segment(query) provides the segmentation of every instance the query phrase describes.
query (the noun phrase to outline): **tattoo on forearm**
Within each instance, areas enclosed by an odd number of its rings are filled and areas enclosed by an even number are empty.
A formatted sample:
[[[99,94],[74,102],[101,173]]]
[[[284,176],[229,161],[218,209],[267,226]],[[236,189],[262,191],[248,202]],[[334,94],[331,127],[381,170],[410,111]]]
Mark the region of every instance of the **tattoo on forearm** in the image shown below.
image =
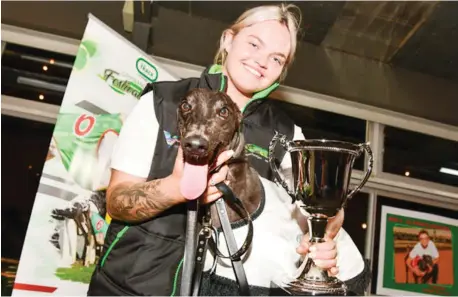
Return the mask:
[[[117,219],[129,222],[140,222],[151,218],[172,206],[172,199],[166,194],[160,191],[161,180],[155,180],[145,183],[136,184],[131,186],[127,186],[124,184],[117,185],[111,192],[110,206],[109,208],[112,215]]]

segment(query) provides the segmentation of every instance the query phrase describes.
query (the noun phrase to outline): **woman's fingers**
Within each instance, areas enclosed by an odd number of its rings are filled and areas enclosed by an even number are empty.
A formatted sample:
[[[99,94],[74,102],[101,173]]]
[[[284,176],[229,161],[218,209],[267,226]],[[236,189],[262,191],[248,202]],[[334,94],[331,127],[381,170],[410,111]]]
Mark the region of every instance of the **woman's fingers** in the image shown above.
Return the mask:
[[[234,152],[233,150],[229,150],[221,153],[220,154],[217,159],[216,166],[218,166],[226,162],[227,161],[233,156]]]
[[[229,169],[227,165],[224,165],[220,170],[211,176],[208,183],[208,189],[209,191],[212,186],[214,188],[215,185],[221,182],[226,180],[226,179]],[[207,193],[211,194],[211,192],[207,191]]]
[[[209,203],[214,201],[222,197],[222,193],[214,186],[221,182],[225,182],[228,186],[229,182],[226,180],[229,169],[227,165],[225,165],[220,168],[218,172],[214,173],[210,178],[208,182],[207,189],[206,193],[202,199],[202,203]],[[230,150],[222,152],[217,159],[216,166],[223,164],[229,160],[233,155],[235,151]]]
[[[208,188],[208,194],[202,198],[202,203],[207,204],[205,203],[210,203],[222,197],[222,193],[215,187],[213,186]],[[225,181],[226,185],[230,186],[229,185],[229,181]]]
[[[333,277],[337,276],[338,272],[339,274],[339,269],[336,267],[332,267],[332,268],[328,270],[328,274],[331,276],[335,276]]]
[[[227,165],[225,165],[216,173],[211,176],[208,183],[206,194],[202,200],[203,203],[209,203],[214,201],[222,197],[222,193],[217,189],[215,185],[224,181],[228,186],[229,182],[226,180],[227,174],[229,169]]]
[[[324,260],[322,259],[316,259],[318,260],[314,260],[315,265],[320,268],[323,269],[329,269],[333,267],[336,267],[337,263],[337,260],[335,259]]]
[[[332,260],[336,258],[337,254],[337,253],[336,249],[333,249],[329,250],[317,250],[310,252],[310,257],[315,260]]]

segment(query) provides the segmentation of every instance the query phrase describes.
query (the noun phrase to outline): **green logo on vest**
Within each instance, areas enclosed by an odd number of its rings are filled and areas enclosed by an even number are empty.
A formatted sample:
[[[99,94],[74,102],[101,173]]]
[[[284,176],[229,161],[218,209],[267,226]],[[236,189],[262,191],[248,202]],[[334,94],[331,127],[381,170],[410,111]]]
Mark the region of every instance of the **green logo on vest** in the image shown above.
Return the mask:
[[[136,98],[140,99],[140,95],[143,89],[138,83],[131,81],[130,77],[124,76],[115,71],[111,69],[106,69],[103,75],[99,75],[100,78],[107,82],[112,89],[116,92],[123,95],[125,94],[129,94]]]
[[[136,68],[140,75],[150,82],[153,82],[157,80],[158,76],[158,72],[156,67],[146,60],[142,58],[138,58],[136,62]]]
[[[250,155],[256,157],[256,158],[261,159],[267,160],[268,158],[268,150],[265,149],[258,146],[254,144],[247,144],[246,143],[245,148],[247,155]]]

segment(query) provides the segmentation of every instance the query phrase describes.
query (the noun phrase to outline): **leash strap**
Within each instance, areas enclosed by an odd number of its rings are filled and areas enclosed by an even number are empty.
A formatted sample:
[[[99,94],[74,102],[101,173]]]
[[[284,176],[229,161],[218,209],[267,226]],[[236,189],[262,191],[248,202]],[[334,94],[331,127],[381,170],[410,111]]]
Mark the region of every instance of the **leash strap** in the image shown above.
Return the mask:
[[[224,234],[229,255],[227,257],[218,250],[218,234],[215,228],[211,226],[211,222],[210,209],[208,205],[203,207],[204,212],[202,228],[198,235],[197,250],[195,261],[195,265],[193,287],[193,296],[198,296],[200,288],[206,253],[209,247],[216,253],[212,269],[212,272],[216,266],[217,257],[230,259],[239,289],[240,295],[245,296],[250,296],[249,286],[241,257],[246,253],[252,242],[253,234],[253,225],[250,214],[245,208],[240,200],[235,196],[230,188],[223,182],[215,185],[223,194],[223,198],[218,199],[215,203],[220,221],[223,234]],[[244,210],[248,224],[248,233],[246,238],[240,249],[238,249],[226,208],[225,201],[236,206],[238,211]],[[212,231],[215,236],[214,240],[212,236]]]
[[[203,271],[205,263],[206,255],[208,248],[208,242],[211,237],[212,239],[212,233],[217,234],[216,230],[211,224],[211,217],[210,208],[207,204],[202,207],[203,214],[202,219],[202,227],[197,237],[197,243],[194,274],[193,283],[193,291],[192,296],[199,296],[199,292],[202,278]],[[216,263],[216,257],[213,265],[214,267]]]
[[[212,240],[210,240],[210,244],[213,249],[220,258],[224,258],[234,260],[240,260],[241,256],[245,254],[248,249],[251,245],[253,237],[253,229],[254,231],[252,220],[249,212],[245,208],[243,204],[240,199],[235,196],[230,188],[223,182],[216,185],[217,189],[222,192],[224,200],[220,198],[215,202],[218,210],[218,214],[220,219],[221,225],[226,241],[228,236],[233,236],[232,228],[231,227],[224,202],[225,201],[232,205],[234,205],[238,208],[237,210],[239,215],[244,216],[239,212],[241,211],[245,212],[245,216],[248,224],[248,232],[244,242],[241,246],[239,250],[230,250],[228,246],[229,256],[223,255]],[[224,224],[228,225],[229,227],[224,228]]]
[[[195,199],[187,202],[187,217],[186,234],[184,256],[182,273],[180,285],[180,296],[190,296],[191,294],[193,282],[193,272],[195,268],[196,243],[197,237],[196,237],[198,217],[199,213],[199,199]]]
[[[227,213],[226,207],[223,199],[219,198],[216,202],[216,205],[227,247],[236,279],[239,286],[239,289],[241,296],[250,296],[250,292],[249,287],[241,257],[248,248],[251,242],[253,233],[252,224],[250,219],[249,232],[247,238],[241,248],[238,251],[237,245]],[[235,201],[242,203],[239,199],[235,197],[230,189],[225,183],[221,183],[215,186],[223,193],[224,197],[235,202]],[[218,256],[222,255],[220,252]],[[218,252],[217,247],[216,250]]]

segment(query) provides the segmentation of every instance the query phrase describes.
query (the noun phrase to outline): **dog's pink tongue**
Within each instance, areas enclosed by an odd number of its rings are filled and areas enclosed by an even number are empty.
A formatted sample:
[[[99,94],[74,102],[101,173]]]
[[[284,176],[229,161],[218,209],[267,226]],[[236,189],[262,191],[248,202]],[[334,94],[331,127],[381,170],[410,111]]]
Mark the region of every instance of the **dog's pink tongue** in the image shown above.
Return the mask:
[[[198,198],[202,195],[205,190],[207,186],[208,165],[204,165],[200,166],[196,165],[192,165],[185,162],[184,167],[183,174],[180,185],[180,189],[182,194],[185,198],[189,200],[193,200]]]

